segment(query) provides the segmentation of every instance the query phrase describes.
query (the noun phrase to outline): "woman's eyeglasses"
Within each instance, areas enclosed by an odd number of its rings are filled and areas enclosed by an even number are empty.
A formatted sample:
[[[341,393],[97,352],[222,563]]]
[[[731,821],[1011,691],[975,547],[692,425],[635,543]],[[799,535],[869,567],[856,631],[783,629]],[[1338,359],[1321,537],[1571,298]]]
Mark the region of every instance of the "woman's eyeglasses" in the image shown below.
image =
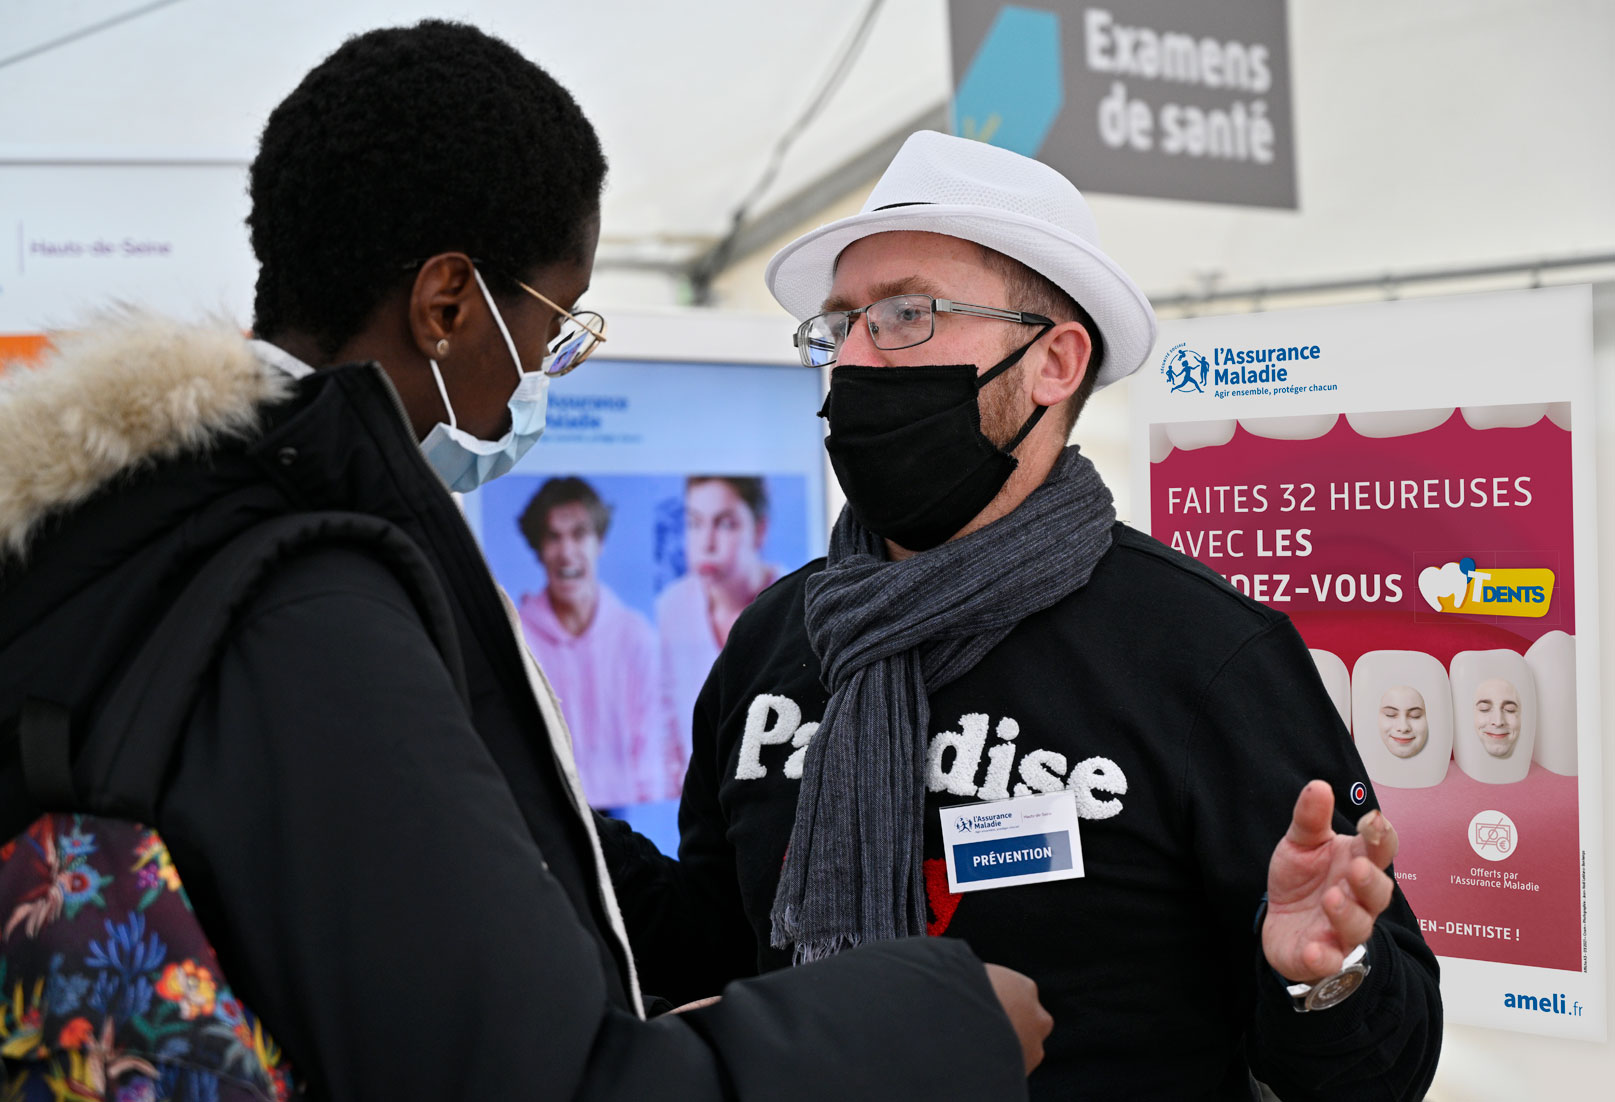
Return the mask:
[[[606,321],[600,314],[592,311],[571,312],[560,306],[538,291],[519,280],[514,280],[517,286],[563,316],[561,333],[547,346],[551,355],[545,362],[544,373],[552,377],[564,375],[582,364],[606,338]]]

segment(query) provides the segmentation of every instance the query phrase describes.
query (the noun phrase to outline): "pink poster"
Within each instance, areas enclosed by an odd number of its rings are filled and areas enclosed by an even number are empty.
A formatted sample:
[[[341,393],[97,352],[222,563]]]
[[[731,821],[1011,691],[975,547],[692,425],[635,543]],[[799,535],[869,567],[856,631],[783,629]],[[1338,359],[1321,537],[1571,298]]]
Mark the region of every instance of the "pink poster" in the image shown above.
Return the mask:
[[[1607,1031],[1599,594],[1594,448],[1592,303],[1588,287],[1567,287],[1176,320],[1164,324],[1150,363],[1129,382],[1133,430],[1133,518],[1166,544],[1206,564],[1248,596],[1288,615],[1302,635],[1380,804],[1400,832],[1395,874],[1440,962],[1448,1021],[1598,1041]]]
[[[1172,453],[1153,466],[1150,489],[1151,534],[1214,568],[1242,591],[1288,613],[1306,640],[1353,736],[1380,801],[1403,837],[1396,874],[1438,955],[1579,971],[1582,966],[1574,695],[1574,570],[1570,431],[1545,415],[1525,427],[1477,427],[1455,409],[1341,417],[1311,439],[1267,439],[1236,423],[1227,443]],[[1384,426],[1420,416],[1435,427],[1400,435],[1380,435]],[[1466,410],[1482,426],[1511,421],[1509,411]]]

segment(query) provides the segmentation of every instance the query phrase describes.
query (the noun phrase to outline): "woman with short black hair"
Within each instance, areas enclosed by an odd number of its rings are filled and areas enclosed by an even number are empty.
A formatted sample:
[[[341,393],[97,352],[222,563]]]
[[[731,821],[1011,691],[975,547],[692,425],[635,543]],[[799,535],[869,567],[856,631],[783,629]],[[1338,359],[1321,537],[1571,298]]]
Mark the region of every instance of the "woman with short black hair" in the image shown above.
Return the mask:
[[[189,327],[146,315],[112,315],[64,340],[42,365],[0,378],[0,727],[16,716],[18,758],[0,751],[0,977],[6,990],[0,1094],[72,1091],[75,1097],[205,1097],[245,1061],[270,1070],[231,1097],[272,1097],[301,1082],[315,1099],[426,1098],[1018,1097],[1024,1090],[1017,1040],[994,993],[1004,986],[957,943],[888,945],[815,970],[732,987],[721,1004],[649,1023],[558,708],[447,489],[469,490],[509,469],[542,431],[548,382],[581,363],[604,334],[602,321],[575,308],[590,283],[605,163],[592,128],[567,92],[507,44],[468,26],[433,21],[354,37],[313,70],[269,118],[251,174],[253,245],[261,262],[253,343],[227,323]],[[116,861],[96,823],[114,823],[142,746],[171,732],[117,728],[127,717],[109,696],[135,656],[154,656],[149,696],[204,624],[178,624],[173,654],[146,648],[152,630],[243,538],[274,532],[193,686],[163,689],[179,731],[172,760],[152,771],[155,834]],[[181,926],[192,907],[206,942],[185,944],[148,909]],[[1024,987],[1006,999],[1024,1023],[1037,1006]],[[125,904],[123,883],[157,894]],[[26,772],[42,753],[60,767]]]

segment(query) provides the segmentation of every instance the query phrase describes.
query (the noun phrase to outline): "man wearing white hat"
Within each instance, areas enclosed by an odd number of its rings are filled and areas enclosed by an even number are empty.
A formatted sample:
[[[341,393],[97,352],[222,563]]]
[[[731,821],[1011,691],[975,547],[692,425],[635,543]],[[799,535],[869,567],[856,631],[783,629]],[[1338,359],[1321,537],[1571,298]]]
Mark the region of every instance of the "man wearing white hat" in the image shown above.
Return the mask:
[[[1093,219],[1076,188],[1046,165],[986,145],[926,131],[909,138],[860,213],[806,234],[774,256],[765,275],[777,299],[802,322],[795,340],[804,365],[832,365],[826,446],[847,499],[828,554],[765,592],[738,622],[697,704],[678,863],[660,861],[636,837],[614,830],[608,846],[648,988],[678,999],[711,992],[731,977],[821,957],[862,942],[922,933],[965,938],[979,955],[1033,975],[1056,1024],[1031,1085],[1035,1097],[1253,1098],[1253,1075],[1294,1099],[1419,1098],[1433,1075],[1442,1032],[1436,961],[1387,869],[1398,844],[1302,641],[1285,617],[1240,595],[1209,570],[1117,522],[1110,495],[1089,461],[1066,441],[1088,394],[1137,370],[1157,329],[1148,300],[1098,245]]]

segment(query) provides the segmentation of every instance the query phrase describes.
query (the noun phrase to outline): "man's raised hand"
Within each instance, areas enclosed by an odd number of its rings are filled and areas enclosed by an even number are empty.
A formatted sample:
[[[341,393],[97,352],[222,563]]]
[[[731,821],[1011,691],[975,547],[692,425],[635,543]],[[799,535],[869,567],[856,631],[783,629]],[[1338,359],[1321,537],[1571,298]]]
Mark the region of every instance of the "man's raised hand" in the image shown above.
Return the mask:
[[[1263,951],[1272,969],[1293,982],[1313,983],[1340,970],[1346,955],[1369,938],[1375,921],[1390,902],[1394,884],[1385,871],[1397,852],[1398,840],[1394,828],[1380,811],[1371,811],[1359,821],[1356,835],[1337,834],[1331,826],[1334,803],[1333,791],[1325,781],[1313,780],[1300,792],[1289,828],[1275,850],[1269,865],[1267,914],[1262,931]]]

